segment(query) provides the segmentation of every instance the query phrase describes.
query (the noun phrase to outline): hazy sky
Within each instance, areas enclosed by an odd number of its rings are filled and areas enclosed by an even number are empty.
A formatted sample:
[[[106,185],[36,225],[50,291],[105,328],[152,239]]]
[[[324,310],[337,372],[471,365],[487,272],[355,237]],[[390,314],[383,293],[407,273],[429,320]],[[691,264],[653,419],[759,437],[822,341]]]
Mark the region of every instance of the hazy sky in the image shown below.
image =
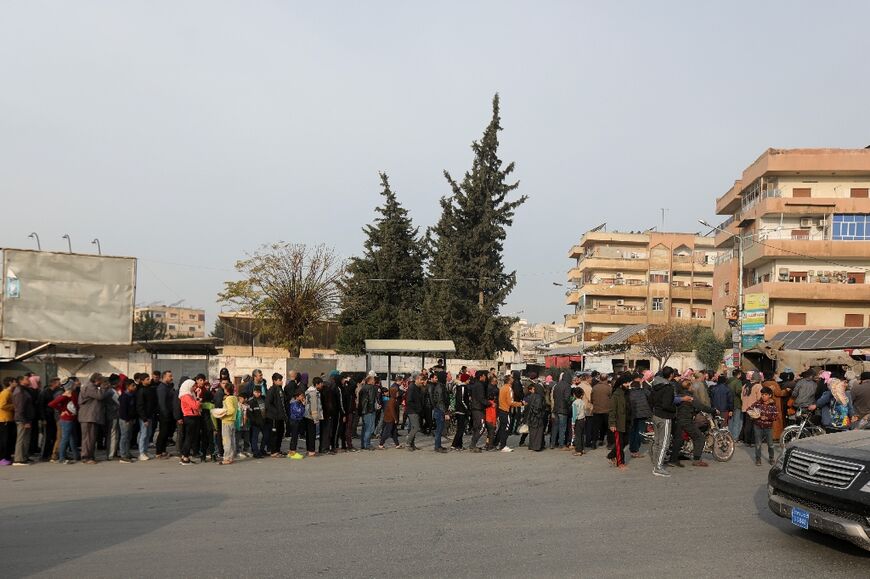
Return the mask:
[[[438,218],[438,198],[448,192],[442,170],[461,175],[471,164],[470,144],[488,123],[492,95],[502,96],[502,159],[517,162],[516,174],[529,201],[520,208],[506,245],[505,263],[518,271],[519,283],[504,310],[537,321],[559,320],[565,312],[563,282],[571,265],[566,253],[586,229],[606,221],[609,228],[645,229],[660,223],[660,208],[665,207],[667,230],[698,231],[697,218],[713,219],[714,201],[768,147],[862,147],[870,144],[870,78],[868,74],[870,4],[863,2],[402,2],[86,2],[6,1],[0,4],[0,247],[33,247],[26,234],[39,232],[45,250],[66,250],[62,234],[70,233],[75,251],[92,251],[91,239],[100,237],[104,253],[139,257],[138,302],[178,302],[206,308],[211,326],[222,281],[233,276],[232,263],[263,243],[279,240],[330,244],[346,257],[360,252],[362,229],[379,200],[377,171],[388,171],[393,187],[422,229]]]

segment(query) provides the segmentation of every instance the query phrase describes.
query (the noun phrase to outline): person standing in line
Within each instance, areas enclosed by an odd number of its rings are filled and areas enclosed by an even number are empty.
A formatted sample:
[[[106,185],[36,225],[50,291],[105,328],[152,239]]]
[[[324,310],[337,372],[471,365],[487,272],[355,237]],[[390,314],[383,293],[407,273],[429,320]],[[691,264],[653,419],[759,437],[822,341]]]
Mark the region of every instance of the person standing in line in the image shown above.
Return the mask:
[[[340,443],[341,449],[347,452],[357,452],[353,445],[353,430],[355,407],[355,403],[354,384],[349,376],[342,376],[339,385],[342,411],[340,421]]]
[[[287,430],[290,438],[290,442],[287,456],[291,459],[298,460],[304,458],[301,454],[297,452],[299,435],[302,429],[302,425],[304,424],[306,408],[304,403],[306,394],[297,390],[295,396],[290,402],[288,410]],[[307,443],[307,429],[306,431],[306,445]]]
[[[651,391],[644,388],[641,374],[635,373],[632,377],[629,388],[627,392],[630,412],[632,418],[630,426],[629,443],[629,451],[632,458],[638,458],[641,456],[640,451],[642,440],[642,433],[646,430],[647,421],[652,417],[651,396]]]
[[[114,394],[111,389],[105,388],[103,375],[99,373],[94,373],[87,384],[83,385],[79,397],[79,421],[82,432],[82,459],[85,464],[96,464],[95,456],[96,434],[97,426],[105,422],[105,400]]]
[[[237,414],[239,410],[239,404],[238,399],[234,394],[234,386],[226,379],[221,379],[220,383],[224,393],[222,401],[222,407],[225,411],[220,420],[221,424],[221,432],[223,447],[223,458],[220,464],[225,465],[233,464],[235,459]]]
[[[430,393],[432,404],[433,419],[435,424],[434,433],[434,451],[438,453],[444,453],[449,452],[442,446],[442,440],[445,424],[445,420],[448,419],[449,403],[449,394],[447,390],[446,383],[441,381],[437,373],[433,375],[436,379],[430,383]]]
[[[609,415],[611,408],[611,401],[612,387],[608,381],[602,380],[593,386],[592,396],[593,414],[593,422],[592,443],[594,448],[603,443],[606,435],[608,446],[611,446],[613,435],[609,429]]]
[[[728,424],[733,413],[734,404],[733,399],[733,393],[726,381],[727,376],[723,374],[718,376],[716,383],[710,390],[711,407],[715,409],[725,421]]]
[[[148,448],[153,436],[156,420],[158,408],[158,403],[156,391],[156,387],[152,384],[152,379],[150,375],[146,373],[141,373],[134,376],[139,378],[136,391],[136,401],[137,413],[139,418],[138,449],[138,461],[146,461],[151,458],[147,452]]]
[[[587,417],[587,413],[591,405],[586,402],[584,390],[578,386],[573,389],[574,400],[571,407],[572,411],[572,420],[574,431],[574,456],[581,456],[584,454],[585,440],[585,424]]]
[[[414,451],[419,450],[415,444],[415,439],[421,428],[421,420],[420,415],[423,410],[423,387],[428,376],[422,371],[413,375],[413,383],[409,386],[406,403],[406,411],[408,415],[409,423],[409,430],[406,437],[406,445],[409,451]]]
[[[136,382],[128,377],[118,382],[123,389],[118,401],[118,416],[120,432],[119,449],[119,459],[121,463],[128,464],[132,462],[132,457],[130,452],[131,438],[133,431],[138,419],[136,400]]]
[[[118,457],[118,452],[120,439],[119,406],[120,394],[124,392],[124,386],[127,377],[122,374],[115,377],[114,382],[110,381],[106,389],[109,395],[104,401],[104,405],[106,417],[104,430],[106,440],[107,460],[112,460]]]
[[[608,416],[608,426],[614,437],[614,444],[607,458],[621,470],[627,469],[624,452],[629,443],[628,436],[629,427],[632,423],[631,407],[626,392],[630,386],[631,382],[623,378],[611,395],[611,409]]]
[[[168,459],[167,445],[176,425],[173,409],[172,391],[173,387],[173,376],[171,371],[164,371],[162,375],[161,380],[156,389],[158,408],[158,415],[159,429],[156,442],[156,458]]]
[[[384,406],[383,424],[380,436],[380,440],[378,448],[384,450],[384,444],[388,438],[392,438],[396,448],[403,448],[399,441],[397,426],[399,408],[398,404],[399,386],[395,381],[390,387],[388,391],[388,398]]]
[[[472,453],[479,453],[483,451],[477,445],[484,427],[484,423],[485,411],[491,404],[486,395],[488,378],[488,373],[482,369],[476,372],[474,380],[470,388],[470,400],[472,435],[470,447]]]
[[[286,402],[284,397],[283,382],[283,376],[279,373],[273,373],[272,378],[272,385],[267,392],[265,404],[267,421],[266,426],[270,433],[270,456],[274,458],[282,457],[281,451],[281,447],[284,435],[286,411]]]
[[[43,462],[57,462],[57,448],[59,439],[58,434],[59,431],[58,420],[54,410],[49,407],[49,403],[54,399],[62,394],[62,390],[60,387],[61,381],[59,377],[55,377],[50,379],[47,386],[39,392],[37,410],[43,432],[43,436],[41,452],[41,458]]]
[[[742,370],[735,368],[732,372],[732,377],[729,379],[727,384],[732,393],[733,407],[731,417],[728,424],[728,428],[735,442],[742,439],[743,419],[742,400],[743,378],[743,374]]]
[[[16,440],[13,466],[25,466],[31,462],[29,458],[31,442],[33,420],[36,416],[36,411],[32,395],[28,392],[28,388],[19,381],[12,393],[12,401],[14,408],[14,418],[16,426]]]
[[[375,419],[375,407],[378,394],[375,377],[369,375],[361,385],[357,397],[357,406],[358,412],[361,416],[362,428],[360,440],[360,448],[364,450],[373,450],[371,438],[374,431]]]
[[[61,431],[59,450],[59,462],[63,464],[72,464],[80,460],[78,426],[78,393],[75,388],[78,381],[71,377],[64,383],[62,395],[51,402],[50,406],[59,413],[61,425]]]
[[[320,425],[320,437],[319,452],[322,456],[326,454],[333,455],[337,454],[334,444],[334,432],[338,426],[337,423],[339,412],[339,404],[338,400],[340,393],[336,384],[336,376],[331,373],[322,383],[320,390],[320,398],[323,415]]]
[[[304,423],[307,453],[310,458],[316,456],[316,429],[318,424],[322,419],[322,408],[320,398],[320,390],[322,387],[322,379],[319,377],[314,377],[311,384],[305,392],[304,397],[305,404]]]
[[[527,446],[528,450],[539,452],[543,450],[545,446],[545,430],[548,419],[548,413],[546,409],[544,398],[541,392],[543,388],[540,384],[532,382],[529,386],[529,393],[526,404],[527,422],[529,429],[528,443]]]
[[[511,373],[505,376],[505,382],[499,391],[498,402],[498,428],[497,441],[498,449],[503,452],[512,452],[513,450],[507,444],[508,436],[510,429],[510,420],[511,412],[518,408],[522,407],[522,402],[514,400],[514,392],[513,387],[514,377]]]
[[[682,433],[686,432],[692,441],[693,445],[693,466],[702,467],[710,466],[702,458],[705,441],[703,435],[693,419],[699,410],[713,415],[713,409],[693,397],[692,382],[688,379],[683,379],[674,401],[676,406],[674,431],[671,449],[671,456],[668,466],[682,467],[680,462],[683,443]]]
[[[265,399],[263,398],[261,386],[254,386],[252,392],[252,397],[248,403],[249,407],[251,446],[254,459],[264,458],[268,439],[270,432],[265,431]]]
[[[191,465],[191,453],[195,454],[199,446],[199,436],[201,429],[201,402],[196,396],[194,389],[196,385],[195,380],[186,380],[180,385],[178,396],[180,403],[184,423],[180,462],[181,465]]]
[[[10,377],[4,378],[0,387],[0,466],[8,466],[12,465],[15,445],[17,434],[17,428],[14,416],[14,405],[12,401],[12,396],[16,383],[14,378]]]
[[[670,442],[672,426],[676,413],[675,397],[676,393],[675,385],[672,381],[676,371],[672,368],[666,365],[652,381],[652,401],[654,433],[654,440],[651,451],[651,456],[653,463],[653,475],[663,477],[671,477],[670,473],[665,469],[665,459],[668,446]]]
[[[471,398],[468,383],[470,377],[467,373],[463,372],[458,375],[458,382],[454,391],[454,414],[456,421],[456,429],[453,441],[451,447],[453,450],[460,451],[464,450],[463,443],[463,438],[467,427],[470,410]]]
[[[754,445],[754,434],[752,420],[747,418],[748,408],[761,398],[761,390],[764,377],[763,373],[756,371],[749,371],[747,374],[747,382],[744,384],[741,397],[742,401],[742,411],[744,415],[743,435],[743,439],[746,445]]]

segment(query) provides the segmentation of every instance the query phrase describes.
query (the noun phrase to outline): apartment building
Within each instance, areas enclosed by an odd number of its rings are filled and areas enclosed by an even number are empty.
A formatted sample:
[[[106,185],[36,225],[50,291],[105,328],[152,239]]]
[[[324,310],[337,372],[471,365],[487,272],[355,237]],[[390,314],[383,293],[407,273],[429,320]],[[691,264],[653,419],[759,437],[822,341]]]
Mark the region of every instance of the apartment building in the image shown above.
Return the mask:
[[[584,344],[594,344],[625,326],[644,323],[661,324],[676,320],[707,325],[712,324],[713,271],[716,255],[713,238],[689,233],[671,233],[650,231],[641,233],[606,232],[597,228],[584,234],[579,243],[570,249],[569,256],[576,264],[568,273],[569,288],[566,304],[574,306],[575,312],[566,316],[566,325],[582,332]]]
[[[714,274],[714,329],[725,332],[729,324],[723,312],[727,306],[738,306],[739,235],[743,242],[743,276],[744,294],[762,294],[768,301],[763,334],[767,340],[782,331],[869,326],[870,322],[870,218],[870,149],[768,149],[751,165],[744,170],[741,177],[716,203],[716,214],[728,216],[715,233],[715,247],[722,250]]]
[[[205,337],[205,311],[201,309],[154,305],[135,308],[134,315],[138,318],[149,313],[155,318],[166,324],[166,338],[191,337],[198,338]]]

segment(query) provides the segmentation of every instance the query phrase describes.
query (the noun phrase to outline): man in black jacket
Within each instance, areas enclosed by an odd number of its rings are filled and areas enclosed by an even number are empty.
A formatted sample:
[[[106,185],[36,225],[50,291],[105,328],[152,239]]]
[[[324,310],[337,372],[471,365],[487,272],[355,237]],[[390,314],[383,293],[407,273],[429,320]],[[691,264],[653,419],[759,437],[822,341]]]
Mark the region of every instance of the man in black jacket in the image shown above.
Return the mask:
[[[676,374],[675,370],[665,365],[652,382],[652,396],[654,433],[654,442],[652,448],[652,459],[654,464],[653,475],[667,477],[671,474],[664,468],[664,461],[668,443],[671,436],[672,425],[676,410],[675,398],[677,394],[676,385],[672,380]]]
[[[463,451],[463,438],[467,424],[471,401],[470,390],[468,384],[468,375],[462,372],[458,378],[458,382],[454,390],[454,413],[456,420],[456,432],[451,447],[454,450]]]
[[[175,429],[176,423],[174,418],[172,394],[173,388],[173,375],[171,371],[164,371],[162,375],[161,381],[156,387],[159,421],[159,429],[157,439],[155,444],[156,448],[156,456],[159,458],[169,458],[169,454],[166,450],[168,441]]]
[[[552,400],[553,424],[550,439],[550,449],[568,447],[569,443],[567,439],[568,431],[568,417],[572,403],[571,384],[571,375],[566,370],[552,391]],[[579,384],[579,372],[576,380]]]
[[[337,423],[339,411],[339,404],[338,399],[340,394],[335,383],[336,376],[330,375],[324,381],[320,393],[323,416],[319,426],[320,430],[320,440],[319,451],[321,455],[328,454],[335,454],[335,450],[333,433],[333,429],[337,427]]]
[[[693,466],[708,467],[707,463],[701,459],[704,446],[704,437],[694,420],[696,412],[701,411],[713,414],[713,409],[703,404],[692,395],[691,383],[687,380],[678,387],[674,400],[680,402],[676,404],[671,451],[671,456],[668,466],[683,467],[680,463],[680,454],[683,444],[682,433],[686,432],[693,441]]]
[[[435,374],[436,380],[429,382],[430,394],[432,405],[433,420],[435,424],[434,431],[434,452],[445,453],[448,451],[442,446],[442,437],[444,429],[446,416],[449,410],[449,395],[447,389],[446,384],[437,380],[437,374]]]
[[[409,451],[414,451],[419,449],[415,446],[415,440],[416,436],[420,431],[420,414],[423,410],[423,387],[427,379],[427,374],[423,371],[412,376],[413,380],[408,390],[406,402],[406,409],[409,419],[409,430],[406,439],[406,445]]]
[[[152,439],[155,428],[155,424],[158,408],[158,403],[156,390],[152,383],[152,377],[147,373],[139,373],[134,376],[134,379],[137,383],[136,396],[135,394],[137,414],[139,419],[139,433],[137,441],[140,461],[146,461],[150,458],[147,452],[148,447]]]
[[[272,457],[276,458],[281,456],[281,446],[284,434],[284,428],[286,417],[286,408],[283,387],[283,376],[279,373],[273,373],[272,378],[272,385],[267,392],[265,405],[266,411],[266,431],[271,432],[270,443],[270,453]]]
[[[471,452],[478,453],[483,452],[477,445],[484,426],[485,409],[492,404],[487,398],[488,378],[488,371],[480,370],[476,372],[474,380],[470,387],[470,404],[472,428]]]

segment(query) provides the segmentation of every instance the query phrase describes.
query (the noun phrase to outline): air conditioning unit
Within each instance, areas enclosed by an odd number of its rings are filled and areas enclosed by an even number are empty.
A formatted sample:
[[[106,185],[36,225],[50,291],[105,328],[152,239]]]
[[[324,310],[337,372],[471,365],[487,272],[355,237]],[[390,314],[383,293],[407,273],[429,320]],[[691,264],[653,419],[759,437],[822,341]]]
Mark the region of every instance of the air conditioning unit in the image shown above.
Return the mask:
[[[801,228],[805,228],[812,227],[814,222],[813,218],[809,218],[807,217],[805,218],[800,218],[800,226]]]
[[[623,278],[623,272],[616,272],[616,278],[619,279]]]
[[[818,227],[823,228],[827,226],[827,220],[824,218],[822,218],[817,221]]]
[[[617,306],[624,306],[625,304],[625,300],[623,299],[618,299],[616,302]]]

